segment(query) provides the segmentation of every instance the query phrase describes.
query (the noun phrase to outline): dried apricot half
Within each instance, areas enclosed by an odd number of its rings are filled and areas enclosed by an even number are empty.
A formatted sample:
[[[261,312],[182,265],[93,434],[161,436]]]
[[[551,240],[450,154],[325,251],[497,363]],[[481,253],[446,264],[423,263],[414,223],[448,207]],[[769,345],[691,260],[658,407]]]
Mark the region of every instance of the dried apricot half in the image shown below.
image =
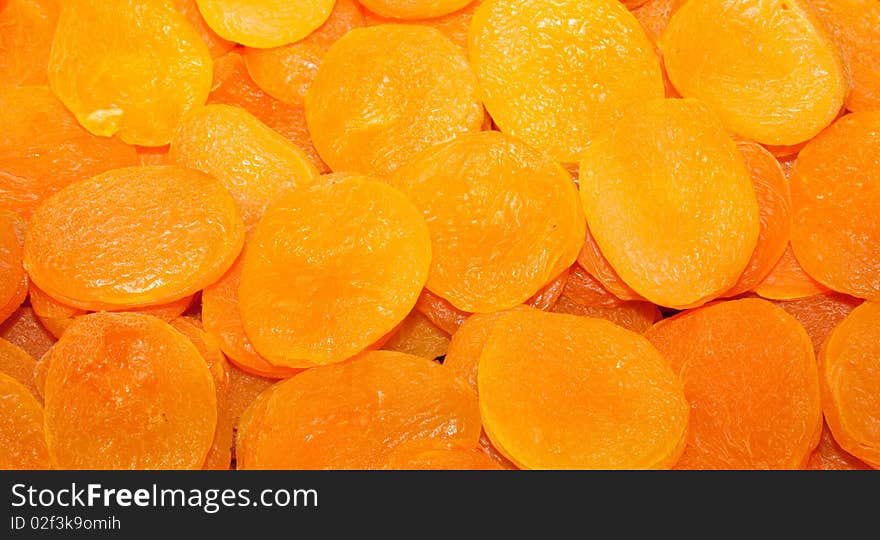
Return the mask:
[[[276,366],[306,367],[340,361],[353,357],[393,330],[413,308],[428,275],[432,249],[428,228],[419,210],[401,192],[385,183],[363,177],[353,177],[340,182],[322,181],[290,191],[271,206],[260,221],[244,253],[239,294],[239,306],[245,332],[257,351]]]
[[[4,323],[0,324],[0,337],[21,348],[37,360],[55,343],[56,339],[52,333],[40,323],[31,306],[21,306]]]
[[[677,469],[795,469],[803,467],[819,439],[822,422],[817,366],[810,338],[798,321],[768,301],[756,298],[718,302],[664,319],[646,333],[646,337],[663,353],[683,382],[685,394],[691,406],[690,435],[684,453],[676,465]]]
[[[500,130],[546,151],[562,163],[575,164],[598,127],[623,112],[630,103],[665,96],[659,62],[650,41],[634,16],[617,0],[487,0],[475,12],[470,29],[468,52],[480,84],[484,104]]]
[[[754,291],[761,297],[772,300],[790,300],[808,297],[828,292],[829,289],[816,281],[806,273],[795,256],[790,243],[784,251],[782,256],[762,282],[755,286]]]
[[[199,10],[210,28],[220,36],[230,41],[253,47],[274,47],[297,41],[304,38],[324,23],[329,16],[334,4],[334,0],[196,0]]]
[[[21,242],[11,221],[0,214],[0,323],[6,320],[22,303],[27,295],[28,277],[24,271],[22,247]]]
[[[51,468],[49,454],[44,436],[44,409],[27,388],[11,376],[0,372],[0,470],[43,470]]]
[[[829,335],[819,355],[822,395],[825,418],[835,440],[842,449],[875,468],[880,468],[880,435],[877,428],[877,420],[880,415],[880,371],[877,366],[880,355],[880,303],[866,302],[853,310]]]
[[[793,213],[791,244],[798,261],[812,278],[833,290],[869,300],[880,301],[880,222],[877,218],[880,213],[880,110],[848,114],[810,141],[799,153],[791,174]]]
[[[385,17],[404,20],[436,18],[461,9],[468,5],[472,0],[360,0],[358,1],[371,11]]]
[[[579,172],[580,192],[589,228],[601,252],[622,280],[639,295],[656,304],[674,308],[692,307],[718,296],[735,284],[756,246],[759,233],[759,214],[756,196],[749,173],[735,144],[725,132],[719,119],[705,104],[693,99],[660,99],[632,104],[620,118],[589,142],[582,158]]]
[[[9,0],[0,4],[0,78],[5,86],[48,85],[47,69],[52,41],[62,4],[62,0]]]
[[[45,384],[45,416],[46,438],[53,466],[64,469],[200,469],[212,444],[217,418],[217,403],[214,383],[206,362],[192,342],[166,323],[152,316],[130,313],[94,313],[77,318],[52,349]]]
[[[392,172],[417,151],[460,134],[479,131],[484,118],[482,105],[477,94],[477,83],[463,52],[436,29],[420,26],[391,24],[354,29],[334,43],[326,53],[306,95],[305,110],[308,128],[318,152],[331,169],[381,176]]]
[[[672,17],[661,38],[660,45],[668,74],[675,87],[683,96],[699,98],[717,110],[729,130],[747,139],[770,145],[793,145],[810,139],[833,121],[842,107],[849,88],[848,78],[838,50],[820,22],[804,0],[688,0]]]
[[[237,466],[243,469],[375,469],[383,467],[398,446],[415,441],[449,443],[466,448],[475,448],[480,434],[479,409],[474,395],[439,364],[427,359],[390,351],[369,351],[349,362],[313,368],[272,386],[253,402],[241,420],[236,447]]]
[[[191,107],[205,103],[211,87],[212,59],[205,43],[183,14],[165,0],[66,0],[60,14],[49,61],[48,79],[54,92],[87,130],[97,135],[110,136],[118,133],[124,142],[146,146],[161,146],[169,143],[174,127]]]
[[[430,230],[433,258],[426,288],[465,312],[485,312],[508,308],[523,303],[572,264],[583,242],[585,224],[578,201],[577,190],[568,173],[548,155],[496,130],[460,136],[432,147],[415,156],[389,178],[422,212]]]
[[[24,247],[24,265],[29,275],[41,290],[64,304],[88,310],[165,304],[193,294],[219,278],[232,264],[244,244],[244,228],[234,200],[222,183],[202,172],[174,167],[155,166],[117,169],[67,186],[45,201],[34,214]]]
[[[483,425],[494,446],[521,469],[653,469],[670,468],[681,454],[687,437],[689,409],[678,378],[657,349],[644,337],[605,320],[529,310],[508,312],[497,321],[480,355],[477,378]]]

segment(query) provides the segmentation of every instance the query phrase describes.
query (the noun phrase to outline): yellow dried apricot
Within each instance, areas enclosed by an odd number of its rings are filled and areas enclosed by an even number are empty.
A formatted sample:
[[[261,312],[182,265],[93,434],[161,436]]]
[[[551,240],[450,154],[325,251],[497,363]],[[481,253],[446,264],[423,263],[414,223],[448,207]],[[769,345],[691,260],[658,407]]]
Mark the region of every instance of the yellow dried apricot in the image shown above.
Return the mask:
[[[212,59],[205,43],[183,14],[165,0],[66,0],[60,14],[49,60],[48,78],[53,91],[87,130],[97,135],[110,136],[118,133],[124,142],[146,146],[160,146],[169,143],[174,128],[184,114],[194,106],[205,102],[211,87]]]
[[[625,110],[632,103],[665,96],[660,66],[651,44],[635,17],[617,0],[486,0],[474,14],[469,37],[469,56],[479,80],[484,105],[500,130],[548,152],[558,161],[568,164],[577,164],[586,145],[595,135],[596,129]]]
[[[359,0],[359,2],[371,11],[385,17],[404,20],[434,18],[445,15],[463,8],[469,4],[472,0]]]
[[[252,47],[275,47],[301,40],[323,24],[330,14],[335,0],[196,0],[199,10],[210,28],[220,36],[231,41]]]

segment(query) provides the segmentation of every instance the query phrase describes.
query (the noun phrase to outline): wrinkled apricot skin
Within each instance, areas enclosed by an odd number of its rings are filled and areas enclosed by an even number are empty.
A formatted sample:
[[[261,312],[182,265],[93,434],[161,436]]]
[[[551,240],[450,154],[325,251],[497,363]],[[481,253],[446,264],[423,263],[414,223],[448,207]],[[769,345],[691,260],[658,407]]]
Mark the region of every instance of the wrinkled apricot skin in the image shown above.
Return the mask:
[[[675,87],[683,96],[701,99],[717,111],[729,130],[746,139],[769,145],[794,145],[810,139],[831,123],[841,108],[849,89],[848,76],[838,50],[808,5],[802,0],[688,0],[672,17],[660,40],[660,45],[668,74]]]
[[[697,100],[661,98],[631,105],[620,119],[591,141],[583,155],[580,168],[580,194],[589,229],[601,252],[621,279],[640,296],[656,304],[678,309],[696,306],[721,295],[734,284],[745,268],[759,236],[759,214],[756,196],[749,174],[735,144],[725,132],[720,121],[707,106]]]
[[[562,164],[577,164],[586,144],[603,124],[619,115],[630,103],[664,96],[660,67],[652,45],[637,21],[618,0],[487,0],[475,13],[470,27],[468,53],[479,80],[483,103],[500,130],[548,152]]]
[[[199,170],[223,182],[236,200],[246,227],[253,228],[268,205],[285,192],[314,179],[318,173],[306,154],[280,134],[271,129],[242,108],[226,105],[214,104],[197,108],[188,114],[175,131],[169,152],[171,160],[182,167]]]
[[[880,222],[876,218],[880,213],[880,110],[868,112],[852,113],[842,117],[806,145],[799,153],[792,170],[791,181],[793,212],[791,243],[795,255],[807,274],[828,288],[863,299],[880,301]]]
[[[470,391],[441,366],[427,359],[390,351],[371,351],[345,363],[313,368],[269,388],[254,401],[241,419],[236,447],[237,462],[240,469],[375,469],[384,467],[395,448],[408,442],[447,443],[464,448],[476,448],[480,432],[479,412],[476,400]],[[368,423],[371,427],[352,438],[350,426]],[[285,421],[294,413],[300,422]]]
[[[468,35],[469,27],[475,12],[483,2],[483,0],[473,0],[460,10],[438,17],[433,17],[422,19],[407,19],[405,24],[423,25],[435,28],[464,50],[467,51]],[[365,25],[371,26],[401,22],[400,20],[379,15],[366,9],[364,15]]]
[[[831,333],[825,342],[819,355],[820,377],[825,418],[835,440],[842,449],[875,468],[880,468],[880,437],[876,426],[880,411],[880,377],[877,368],[877,360],[880,356],[880,304],[873,302],[865,302],[850,313]]]
[[[37,359],[18,346],[4,339],[0,339],[0,372],[9,376],[15,379],[22,384],[38,399],[40,395],[35,384],[33,375]]]
[[[432,251],[428,229],[419,211],[401,192],[386,184],[366,178],[350,178],[337,183],[324,181],[289,192],[273,204],[260,221],[244,254],[239,295],[241,316],[245,331],[257,352],[277,366],[298,368],[343,361],[366,349],[393,330],[413,308],[427,278]]]
[[[48,85],[47,69],[52,40],[63,1],[57,0],[8,0],[8,2],[0,2],[0,64],[0,79],[3,85],[17,86],[40,85]]]
[[[468,312],[485,312],[509,308],[527,301],[573,263],[583,242],[585,225],[576,190],[567,172],[546,155],[511,137],[494,131],[459,136],[434,146],[415,156],[389,178],[389,182],[407,195],[422,212],[430,229],[433,259],[426,289],[449,301],[455,308]]]
[[[42,325],[30,306],[22,306],[0,325],[0,337],[21,348],[37,360],[55,343],[56,339],[50,331]]]
[[[0,470],[43,470],[51,468],[49,454],[43,432],[43,408],[26,387],[9,375],[0,372]]]
[[[45,383],[45,419],[46,439],[53,466],[64,469],[194,469],[201,468],[211,446],[217,420],[217,402],[215,386],[206,362],[191,341],[160,319],[146,315],[129,313],[94,313],[76,319],[51,351]]]
[[[134,167],[114,170],[68,186],[48,199],[34,214],[24,248],[24,266],[36,285],[50,296],[72,307],[93,310],[166,304],[193,294],[216,280],[231,266],[243,245],[244,227],[232,196],[220,182],[200,172],[172,167]]]
[[[480,355],[477,377],[480,407],[484,427],[494,446],[521,469],[669,469],[680,456],[687,438],[689,410],[680,382],[660,353],[642,336],[603,320],[529,310],[508,312],[496,322]],[[579,407],[566,407],[565,402],[579,402]]]
[[[165,0],[66,0],[60,14],[49,61],[48,78],[53,91],[87,130],[96,135],[111,136],[118,133],[124,142],[145,146],[160,146],[168,143],[178,121],[192,106],[204,104],[211,87],[212,60],[206,45],[187,19]]]
[[[797,469],[805,465],[820,436],[822,421],[818,373],[812,345],[806,332],[797,320],[766,300],[749,298],[716,302],[660,321],[646,333],[646,337],[663,353],[684,384],[684,392],[691,406],[690,435],[684,452],[675,469]]]
[[[253,47],[269,48],[279,46],[300,40],[322,25],[330,15],[334,0],[196,0],[199,10],[210,28],[220,36],[230,41]]]
[[[829,292],[828,288],[819,283],[806,273],[796,258],[794,252],[789,244],[781,257],[768,275],[753,289],[759,296],[772,300],[791,300],[808,297]]]
[[[308,128],[320,156],[334,171],[348,171],[379,176],[389,175],[413,154],[430,146],[461,134],[479,131],[484,117],[477,91],[477,82],[463,53],[436,29],[418,26],[388,24],[353,30],[334,43],[326,53],[306,96],[305,109]]]
[[[788,300],[775,300],[775,304],[794,317],[804,326],[813,343],[814,350],[818,352],[830,332],[856,307],[861,304],[862,300],[843,294],[830,291],[806,297]]]

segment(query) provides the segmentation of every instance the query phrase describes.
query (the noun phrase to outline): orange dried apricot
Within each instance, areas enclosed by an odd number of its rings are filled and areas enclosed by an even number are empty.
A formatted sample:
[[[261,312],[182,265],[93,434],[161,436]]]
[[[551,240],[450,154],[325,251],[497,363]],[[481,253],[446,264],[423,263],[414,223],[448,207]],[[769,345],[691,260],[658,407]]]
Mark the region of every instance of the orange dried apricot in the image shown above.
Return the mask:
[[[250,228],[256,225],[266,208],[283,193],[299,185],[305,184],[317,177],[318,172],[304,152],[280,134],[271,129],[250,113],[239,107],[220,104],[212,104],[194,109],[184,117],[172,138],[169,154],[172,160],[181,167],[199,170],[221,181],[236,200],[246,227]]]
[[[308,128],[320,156],[333,169],[380,176],[389,174],[416,152],[457,135],[480,130],[484,117],[477,91],[477,83],[463,52],[436,29],[420,26],[391,24],[354,29],[333,44],[327,51],[306,96],[305,109]]]
[[[174,5],[186,18],[196,30],[205,43],[212,57],[217,57],[227,52],[235,46],[235,43],[222,38],[215,33],[207,24],[198,8],[197,0],[174,0]]]
[[[842,449],[875,468],[880,468],[880,434],[877,429],[877,419],[880,415],[880,372],[877,367],[877,360],[880,356],[880,303],[867,301],[855,308],[828,336],[819,354],[819,364],[823,406],[826,421],[835,440]]]
[[[648,302],[642,301],[623,301],[603,288],[601,284],[584,270],[575,265],[572,271],[560,297],[552,309],[552,312],[604,319],[638,333],[643,333],[662,317],[658,307]]]
[[[469,4],[471,0],[384,0],[357,0],[371,11],[385,17],[406,20],[433,18],[443,16],[463,8]]]
[[[662,320],[646,333],[646,337],[663,353],[683,382],[685,394],[691,406],[690,434],[685,451],[676,465],[676,469],[796,469],[804,466],[820,435],[822,418],[817,367],[810,339],[798,321],[765,299],[749,298],[718,302]]]
[[[21,242],[11,221],[0,214],[0,324],[17,310],[27,296],[28,278],[23,267],[23,256]]]
[[[98,309],[166,304],[193,294],[218,279],[231,265],[243,246],[244,228],[233,198],[220,182],[201,172],[173,167],[132,167],[114,170],[67,186],[45,201],[34,214],[24,247],[24,266],[39,289],[65,304],[82,309]]]
[[[260,221],[244,254],[239,291],[239,307],[245,332],[257,351],[275,366],[306,367],[345,360],[364,350],[394,329],[412,309],[427,278],[432,251],[428,229],[419,211],[401,192],[386,184],[362,177],[339,182],[323,181],[288,192],[271,206]]]
[[[484,428],[496,448],[519,467],[533,469],[633,469],[670,468],[682,452],[687,437],[689,410],[680,382],[660,353],[644,337],[605,320],[527,310],[509,312],[499,319],[492,330],[479,358],[478,377],[479,401]]]
[[[812,470],[871,470],[871,467],[842,449],[835,441],[831,432],[826,423],[823,429],[821,438],[818,445],[811,455],[807,464],[806,468]]]
[[[829,292],[828,288],[817,282],[804,271],[789,244],[781,257],[768,275],[753,290],[763,298],[774,300],[790,300],[808,297]]]
[[[630,103],[665,96],[660,67],[651,44],[635,17],[617,0],[487,0],[474,14],[469,36],[469,56],[479,80],[484,105],[500,130],[548,152],[558,161],[568,164],[577,163],[584,149],[599,127],[625,110]]]
[[[426,317],[415,309],[404,319],[399,328],[383,345],[381,349],[393,351],[434,359],[445,355],[450,341],[450,335],[436,326]]]
[[[752,254],[750,261],[734,286],[725,292],[724,296],[729,297],[738,295],[753,289],[768,276],[787,248],[790,237],[791,215],[791,198],[789,184],[776,158],[759,144],[741,140],[737,145],[750,172],[752,182],[758,203],[760,228],[757,244]]]
[[[459,136],[421,152],[396,171],[389,181],[404,192],[422,212],[430,230],[433,258],[426,288],[465,312],[485,312],[508,308],[526,301],[573,263],[584,240],[584,222],[575,187],[568,173],[548,156],[511,137],[494,130]]]
[[[668,74],[675,87],[684,97],[700,98],[716,110],[729,130],[747,139],[770,145],[793,145],[810,139],[831,123],[841,108],[848,91],[848,77],[838,50],[808,5],[802,0],[689,0],[675,12],[661,38],[660,45]]]
[[[610,292],[620,300],[629,301],[641,301],[645,299],[628,286],[620,277],[602,253],[588,225],[586,228],[585,241],[578,255],[577,262],[587,273],[598,281],[602,287]]]
[[[208,103],[221,103],[240,107],[248,111],[268,126],[278,132],[306,152],[312,162],[320,172],[328,172],[329,168],[318,155],[306,125],[304,106],[290,105],[272,97],[261,90],[251,78],[239,50],[233,50],[214,61],[214,85],[208,99]]]
[[[812,341],[815,351],[819,351],[825,339],[831,331],[835,327],[856,307],[863,301],[844,294],[829,291],[803,298],[788,300],[776,300],[774,303],[798,320],[805,328]]]
[[[64,304],[53,298],[44,292],[31,281],[29,285],[28,299],[36,317],[39,321],[56,339],[60,337],[73,320],[76,317],[87,313],[89,311]]]
[[[43,408],[27,388],[13,377],[0,372],[0,470],[24,470],[51,469],[44,433]]]
[[[653,303],[672,308],[692,307],[718,296],[733,286],[744,269],[757,243],[759,231],[759,214],[755,191],[740,153],[711,109],[697,100],[661,98],[632,104],[622,116],[589,142],[581,162],[579,174],[580,194],[589,228],[601,252],[622,280],[638,294]]]
[[[253,401],[263,392],[276,383],[277,379],[268,378],[252,374],[240,369],[233,362],[228,371],[229,379],[228,402],[227,400],[228,414],[231,419],[234,429],[238,428],[240,418]]]
[[[77,318],[53,347],[45,383],[45,416],[46,438],[53,466],[64,469],[192,469],[201,467],[211,446],[217,420],[217,402],[214,384],[208,366],[192,342],[166,323],[152,316],[130,313],[94,313]]]
[[[303,39],[284,46],[265,49],[255,48],[245,48],[242,53],[248,72],[256,84],[269,95],[284,102],[303,107],[306,93],[316,73],[325,52],[333,43],[351,30],[365,25],[363,12],[355,0],[336,0],[330,15],[323,25]]]
[[[833,290],[869,300],[880,301],[880,222],[876,218],[880,213],[880,110],[847,114],[810,141],[799,153],[791,174],[793,213],[791,244],[798,261],[812,278]]]
[[[400,447],[394,452],[382,468],[390,470],[502,470],[503,466],[479,449],[466,449],[453,447],[427,448],[417,446],[413,448],[409,445]]]
[[[253,47],[274,47],[297,41],[307,36],[324,23],[329,16],[334,4],[334,0],[196,0],[199,10],[210,28],[219,35],[227,40]]]
[[[137,155],[134,149],[115,138],[106,138],[92,135],[80,126],[75,118],[53,94],[48,87],[0,87],[0,123],[4,128],[0,134],[0,209],[7,210],[27,218],[45,198],[74,181],[87,178],[114,168],[137,165]]]
[[[415,441],[430,443],[448,443],[466,448],[476,446],[480,431],[479,409],[474,395],[440,365],[427,359],[390,351],[369,351],[349,362],[312,368],[272,386],[253,402],[241,420],[236,447],[237,465],[244,469],[380,469],[399,445]],[[352,438],[351,426],[369,426]]]
[[[880,109],[880,4],[872,0],[807,0],[807,4],[812,8],[818,18],[828,30],[833,40],[839,48],[848,66],[851,77],[851,90],[846,99],[846,108],[852,111],[873,110]]]
[[[468,34],[470,25],[475,12],[483,2],[483,0],[472,0],[463,9],[441,16],[422,19],[407,19],[405,24],[429,26],[437,29],[466,52],[468,44]],[[396,19],[379,15],[365,9],[364,16],[366,25],[370,26],[400,22]]]
[[[0,69],[0,79],[3,85],[17,86],[40,85],[48,85],[47,69],[52,41],[62,4],[61,0],[9,0],[4,4],[0,1]]]
[[[34,380],[34,371],[37,360],[27,352],[18,346],[4,339],[0,339],[0,372],[9,376],[15,379],[26,387],[35,397],[39,398],[40,394],[37,389]]]
[[[54,335],[41,324],[30,306],[21,306],[4,323],[0,324],[0,337],[21,348],[34,358],[39,359],[56,341]]]
[[[48,78],[53,91],[88,131],[97,135],[110,136],[118,133],[124,142],[145,146],[159,146],[169,143],[175,125],[189,109],[205,102],[211,87],[212,58],[200,36],[184,16],[165,0],[66,0],[60,14],[49,60]]]

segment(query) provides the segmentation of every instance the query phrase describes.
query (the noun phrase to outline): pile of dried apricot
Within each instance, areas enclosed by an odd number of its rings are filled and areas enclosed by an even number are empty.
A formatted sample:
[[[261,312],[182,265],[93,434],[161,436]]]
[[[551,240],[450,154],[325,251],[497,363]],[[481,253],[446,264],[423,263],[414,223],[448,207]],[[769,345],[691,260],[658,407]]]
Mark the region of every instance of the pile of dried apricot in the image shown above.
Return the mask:
[[[0,469],[880,469],[880,2],[862,0],[0,0]]]

